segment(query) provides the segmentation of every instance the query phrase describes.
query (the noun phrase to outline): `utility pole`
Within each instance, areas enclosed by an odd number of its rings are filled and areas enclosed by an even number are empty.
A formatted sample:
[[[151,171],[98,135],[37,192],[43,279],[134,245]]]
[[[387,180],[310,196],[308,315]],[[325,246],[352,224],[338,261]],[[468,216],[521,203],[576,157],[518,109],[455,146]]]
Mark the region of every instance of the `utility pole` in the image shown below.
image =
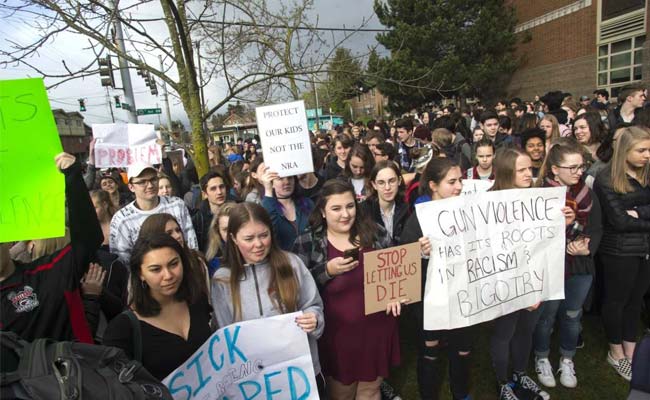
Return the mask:
[[[204,118],[205,104],[202,73],[201,63],[200,46],[200,41],[196,41],[196,45],[198,62],[199,78],[200,97],[201,103],[201,114],[203,133],[205,137],[209,140],[208,134],[207,123]]]
[[[313,74],[312,77],[312,85],[315,96],[315,108],[316,122],[316,126],[319,130],[321,129],[320,125],[320,121],[318,113],[319,105],[318,93],[315,84]]]
[[[168,93],[165,81],[163,79],[162,83],[163,87],[164,98],[167,117],[167,129],[169,137],[170,145],[172,141],[172,134],[171,136],[172,128],[172,122],[169,103]],[[164,73],[164,69],[163,60],[161,55],[159,55],[160,69],[161,72]]]
[[[112,103],[108,87],[106,89],[106,97],[110,112],[111,116],[112,122],[115,123],[115,119],[114,116]]]
[[[130,108],[126,110],[128,117],[128,122],[133,123],[138,123],[138,118],[136,112],[136,107],[133,90],[128,67],[128,62],[125,58],[118,56],[122,84],[125,98],[123,104],[126,103]],[[122,27],[119,19],[116,19],[115,24],[115,40],[118,47],[123,54],[126,54],[126,48],[124,43]],[[112,7],[119,13],[116,2],[115,0],[111,0]]]

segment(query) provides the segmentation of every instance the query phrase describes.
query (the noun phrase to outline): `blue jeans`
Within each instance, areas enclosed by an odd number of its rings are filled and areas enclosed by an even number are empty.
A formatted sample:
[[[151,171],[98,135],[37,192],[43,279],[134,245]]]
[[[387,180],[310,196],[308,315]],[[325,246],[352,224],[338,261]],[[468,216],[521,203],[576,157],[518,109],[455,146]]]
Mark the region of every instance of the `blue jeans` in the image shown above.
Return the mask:
[[[535,329],[533,340],[534,351],[537,358],[547,358],[550,352],[550,343],[556,316],[559,318],[559,329],[560,353],[563,357],[571,358],[575,355],[577,342],[581,329],[581,325],[582,307],[590,289],[593,279],[592,275],[574,275],[565,280],[565,300],[554,300],[543,302],[540,307],[541,314]]]

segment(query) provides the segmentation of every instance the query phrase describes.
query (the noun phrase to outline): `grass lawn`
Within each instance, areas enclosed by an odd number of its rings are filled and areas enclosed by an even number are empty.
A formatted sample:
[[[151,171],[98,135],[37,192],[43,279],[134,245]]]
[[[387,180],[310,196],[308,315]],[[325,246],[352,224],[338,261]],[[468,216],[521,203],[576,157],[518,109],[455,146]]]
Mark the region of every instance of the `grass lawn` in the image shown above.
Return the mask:
[[[579,349],[574,360],[578,382],[577,389],[568,389],[561,386],[557,376],[557,388],[547,389],[553,400],[568,399],[576,400],[585,399],[621,400],[626,399],[629,387],[627,382],[616,374],[606,361],[607,344],[600,316],[583,316],[583,334],[585,345],[584,349]],[[401,320],[402,366],[392,371],[390,382],[404,400],[419,400],[416,372],[416,327],[412,317],[405,315]],[[497,399],[495,380],[488,351],[490,330],[489,324],[483,324],[476,331],[473,350],[472,361],[471,395],[474,400]],[[558,361],[557,342],[554,338],[550,360],[555,370]],[[451,399],[446,379],[441,394],[441,399]],[[531,356],[528,374],[537,381],[537,377],[534,371],[534,357]],[[444,373],[448,377],[446,369]]]

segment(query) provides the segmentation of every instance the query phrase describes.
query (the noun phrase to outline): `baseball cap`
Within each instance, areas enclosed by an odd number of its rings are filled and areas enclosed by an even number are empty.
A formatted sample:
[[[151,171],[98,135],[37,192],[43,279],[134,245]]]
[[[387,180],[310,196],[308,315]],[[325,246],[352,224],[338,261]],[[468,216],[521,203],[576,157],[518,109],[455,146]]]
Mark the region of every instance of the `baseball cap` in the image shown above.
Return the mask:
[[[156,169],[150,164],[142,162],[137,162],[133,164],[132,164],[128,167],[127,174],[129,182],[132,178],[134,178],[140,176],[144,171],[150,169],[156,173]]]
[[[584,95],[580,97],[580,101],[587,101],[591,99],[588,96]]]

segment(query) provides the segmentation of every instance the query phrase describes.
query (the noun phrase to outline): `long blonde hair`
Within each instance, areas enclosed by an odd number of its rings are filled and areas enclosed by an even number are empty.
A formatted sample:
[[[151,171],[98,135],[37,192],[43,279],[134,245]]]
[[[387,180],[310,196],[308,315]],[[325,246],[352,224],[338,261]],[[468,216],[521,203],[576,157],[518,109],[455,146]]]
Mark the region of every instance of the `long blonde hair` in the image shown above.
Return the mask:
[[[33,239],[32,260],[35,260],[46,255],[53,254],[53,253],[62,249],[70,242],[70,233],[68,228],[66,226],[64,236],[60,237],[34,240]]]
[[[646,140],[650,140],[650,130],[637,126],[632,126],[619,129],[620,133],[614,144],[613,156],[611,160],[611,181],[614,191],[622,194],[631,192],[633,189],[628,179],[627,170],[627,158],[628,154],[637,143]],[[637,178],[644,188],[650,184],[650,164],[646,164]]]
[[[542,120],[543,121],[545,120],[551,123],[552,125],[551,137],[546,137],[545,143],[547,143],[550,147],[550,143],[551,143],[560,137],[559,124],[558,120],[557,119],[554,115],[550,114],[545,114],[541,119],[538,125],[540,125]]]
[[[299,286],[287,254],[279,248],[275,241],[272,222],[268,212],[260,205],[254,203],[246,202],[235,205],[229,214],[228,234],[232,236],[226,243],[225,266],[230,269],[230,277],[228,282],[231,288],[234,321],[240,321],[242,317],[242,301],[240,289],[240,282],[244,279],[246,272],[243,258],[233,238],[244,224],[253,221],[258,222],[268,227],[272,239],[270,251],[267,259],[270,266],[271,275],[269,285],[265,292],[277,308],[283,313],[289,313],[297,310],[298,304]],[[245,301],[254,301],[248,297]]]
[[[208,246],[205,253],[206,259],[209,261],[221,253],[222,255],[225,249],[223,245],[227,240],[227,238],[222,238],[219,232],[219,222],[220,218],[229,216],[230,212],[237,203],[232,202],[226,202],[219,208],[219,212],[212,219],[208,232]]]

